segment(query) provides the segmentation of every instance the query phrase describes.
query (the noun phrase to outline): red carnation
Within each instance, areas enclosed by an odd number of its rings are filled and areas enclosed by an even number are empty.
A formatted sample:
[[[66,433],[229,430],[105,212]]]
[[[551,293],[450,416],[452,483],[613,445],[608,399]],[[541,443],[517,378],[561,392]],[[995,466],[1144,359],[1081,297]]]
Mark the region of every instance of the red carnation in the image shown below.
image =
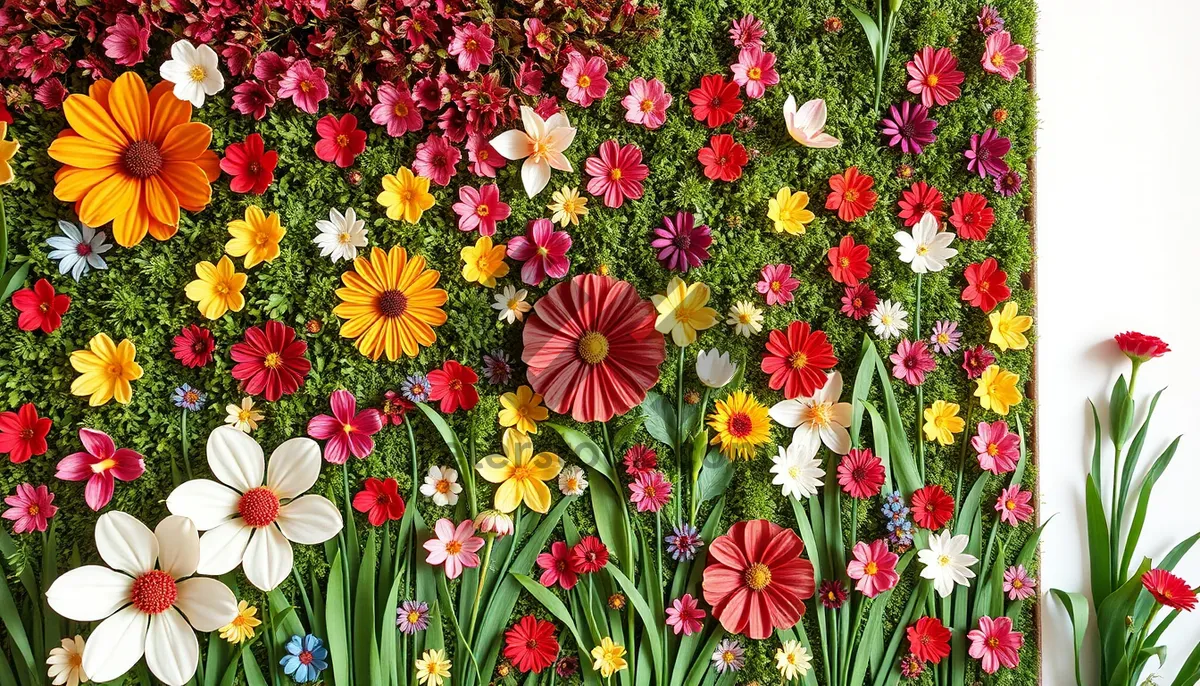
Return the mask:
[[[27,462],[31,457],[45,454],[48,449],[46,438],[52,425],[51,419],[38,416],[36,406],[32,403],[25,403],[16,413],[11,411],[0,413],[0,454],[7,453],[12,464]]]
[[[52,333],[62,325],[62,317],[69,309],[71,302],[70,296],[56,293],[50,282],[45,279],[39,279],[32,289],[25,289],[15,292],[12,297],[12,305],[19,311],[18,326],[21,330],[30,331],[40,329],[46,334]]]
[[[911,501],[911,509],[914,522],[920,527],[931,530],[937,530],[941,528],[954,516],[954,499],[939,485],[935,484],[922,487],[913,493]]]
[[[921,181],[914,184],[908,189],[902,192],[901,198],[898,203],[900,208],[898,217],[904,221],[905,226],[913,226],[927,213],[932,213],[939,222],[945,216],[943,196],[937,188]]]
[[[704,167],[705,176],[711,180],[720,180],[728,182],[736,181],[742,174],[742,168],[748,161],[748,155],[745,147],[735,141],[730,134],[718,134],[710,138],[709,146],[700,149],[698,153],[698,160]]]
[[[225,151],[225,156],[220,163],[221,170],[233,177],[230,183],[230,190],[241,194],[250,193],[261,196],[273,181],[273,173],[278,161],[278,154],[275,150],[265,151],[262,137],[257,132],[248,136],[244,142],[230,144]]]
[[[874,206],[877,200],[877,194],[871,190],[874,182],[873,177],[859,172],[856,167],[850,167],[842,174],[837,174],[830,178],[829,183],[832,191],[826,199],[825,209],[836,210],[841,221],[851,222],[866,215]]]
[[[871,266],[868,261],[870,254],[869,246],[856,244],[852,236],[848,235],[842,238],[838,246],[830,249],[827,256],[829,263],[828,269],[834,281],[850,286],[857,286],[861,280],[867,279],[871,271]]]
[[[357,127],[357,118],[351,114],[345,114],[339,119],[331,115],[324,116],[316,123],[316,132],[320,138],[314,148],[317,157],[323,161],[335,163],[339,168],[346,168],[353,164],[356,158],[365,150],[367,133]]]
[[[1008,299],[1011,294],[1010,288],[1006,284],[1008,274],[999,268],[996,259],[988,257],[983,262],[969,265],[964,269],[964,276],[969,284],[962,292],[961,299],[986,312],[992,311],[998,303]]]
[[[1143,586],[1154,598],[1159,603],[1174,610],[1190,611],[1197,606],[1197,598],[1196,594],[1183,579],[1163,569],[1152,569],[1141,576]]]
[[[881,459],[873,454],[872,450],[868,449],[851,449],[841,460],[837,469],[838,480],[844,492],[855,498],[865,499],[878,495],[885,481],[885,472]]]
[[[597,536],[588,535],[572,548],[571,555],[571,566],[581,574],[588,574],[598,572],[609,562],[609,552],[606,546]]]
[[[182,328],[180,335],[174,337],[172,352],[175,358],[181,362],[185,367],[194,368],[205,367],[213,358],[213,352],[215,348],[215,341],[211,332],[207,329],[193,324],[191,324]]]
[[[937,665],[943,658],[950,656],[950,645],[951,631],[943,625],[939,619],[930,617],[922,617],[914,624],[907,627],[906,631],[912,655],[922,662],[930,662]]]
[[[521,619],[511,628],[505,632],[505,643],[504,656],[522,673],[534,672],[539,673],[553,664],[558,655],[560,648],[556,638],[556,629],[553,623],[527,615]]]
[[[371,476],[364,483],[364,489],[354,496],[352,504],[354,509],[359,512],[367,513],[369,524],[378,527],[388,521],[396,521],[403,517],[405,510],[405,502],[398,492],[398,485],[396,479],[390,478],[383,481]]]
[[[720,75],[707,75],[702,77],[700,87],[689,91],[689,98],[692,104],[692,114],[697,121],[705,121],[710,128],[715,128],[731,122],[736,114],[742,109],[743,104],[739,97],[739,86],[731,81],[727,81]]]
[[[252,395],[262,394],[268,401],[274,402],[284,395],[291,395],[302,385],[312,365],[305,357],[307,342],[297,339],[295,329],[272,319],[263,327],[253,326],[246,330],[243,341],[233,345],[230,350],[231,359],[236,363],[231,372],[233,377],[243,382],[245,392]]]
[[[988,207],[986,198],[982,195],[968,192],[955,199],[951,206],[951,214],[949,221],[955,228],[960,238],[972,240],[984,240],[995,221],[995,215],[993,209]]]
[[[762,371],[770,376],[769,386],[774,390],[784,389],[785,398],[811,397],[816,391],[824,386],[827,380],[827,370],[836,367],[838,360],[823,330],[811,330],[809,323],[801,321],[793,321],[785,331],[771,330],[761,364]]]
[[[440,412],[450,414],[461,408],[468,412],[479,402],[479,396],[474,384],[478,382],[478,376],[470,367],[466,367],[454,360],[447,360],[441,369],[431,371],[427,376],[431,386],[429,399],[440,401]]]
[[[1157,337],[1134,332],[1126,332],[1113,336],[1121,352],[1138,364],[1163,355],[1170,351],[1169,345]]]

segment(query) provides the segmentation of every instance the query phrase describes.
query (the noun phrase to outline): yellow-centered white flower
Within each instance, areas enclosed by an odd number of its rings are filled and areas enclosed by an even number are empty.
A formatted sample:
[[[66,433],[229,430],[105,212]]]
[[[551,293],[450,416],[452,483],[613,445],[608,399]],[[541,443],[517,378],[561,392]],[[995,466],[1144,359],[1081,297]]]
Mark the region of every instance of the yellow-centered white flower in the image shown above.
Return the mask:
[[[171,46],[171,59],[163,63],[160,68],[160,77],[173,84],[173,93],[177,99],[189,102],[196,108],[203,106],[206,96],[215,94],[223,90],[224,80],[218,66],[218,54],[207,45],[194,46],[186,40],[179,40]]]
[[[792,443],[799,443],[815,454],[822,443],[838,455],[846,455],[852,444],[847,430],[852,420],[852,407],[850,403],[839,402],[843,387],[843,381],[839,371],[828,374],[826,383],[811,396],[781,401],[768,410],[770,417],[781,425],[795,429]]]
[[[918,223],[913,226],[910,233],[898,230],[894,235],[899,244],[897,250],[900,260],[910,265],[914,273],[921,274],[940,271],[946,267],[949,260],[959,253],[956,249],[949,247],[954,239],[954,233],[939,231],[938,221],[932,213],[926,212]]]
[[[524,131],[514,129],[504,132],[492,139],[490,143],[499,154],[510,160],[525,160],[522,167],[522,181],[528,197],[533,198],[548,185],[552,169],[568,172],[573,170],[570,162],[562,153],[571,145],[577,130],[571,126],[567,117],[562,111],[545,120],[528,106],[521,106],[521,112]]]
[[[787,448],[780,446],[778,455],[773,458],[773,465],[770,470],[775,476],[772,483],[781,486],[784,497],[806,498],[814,496],[824,480],[825,472],[815,450],[811,450],[807,444],[793,440]]]
[[[929,548],[918,551],[918,559],[924,566],[921,572],[921,576],[932,581],[935,589],[942,598],[948,597],[956,585],[970,586],[970,579],[975,578],[975,574],[969,567],[977,563],[977,558],[964,552],[970,540],[967,535],[952,536],[948,529],[929,537]]]

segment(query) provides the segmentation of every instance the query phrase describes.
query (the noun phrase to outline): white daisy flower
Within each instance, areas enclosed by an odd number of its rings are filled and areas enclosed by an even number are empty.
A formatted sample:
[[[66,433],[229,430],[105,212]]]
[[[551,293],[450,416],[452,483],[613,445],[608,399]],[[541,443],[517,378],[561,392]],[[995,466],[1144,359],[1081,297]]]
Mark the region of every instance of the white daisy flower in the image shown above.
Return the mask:
[[[586,491],[588,484],[584,470],[580,467],[576,465],[570,465],[562,469],[558,477],[558,485],[561,493],[565,496],[580,496]]]
[[[492,308],[498,311],[498,320],[512,324],[518,321],[523,321],[524,314],[530,310],[532,306],[526,299],[528,294],[526,289],[517,289],[511,285],[506,285],[501,292],[495,293]]]
[[[810,450],[807,444],[795,440],[786,448],[780,446],[778,455],[773,458],[773,465],[770,470],[775,476],[772,483],[781,486],[784,497],[793,497],[800,499],[814,496],[824,480],[825,472],[815,450]]]
[[[948,597],[956,585],[970,586],[969,580],[977,576],[968,568],[978,562],[977,558],[963,552],[969,542],[969,537],[965,535],[952,536],[948,529],[936,534],[931,535],[929,539],[929,548],[918,551],[918,559],[924,566],[920,574],[923,578],[932,580],[935,589],[942,598]]]
[[[763,315],[761,310],[748,300],[742,300],[736,302],[729,310],[726,324],[734,327],[737,334],[747,338],[754,334],[759,333],[762,329]]]
[[[912,227],[911,234],[904,231],[898,231],[893,235],[899,244],[897,250],[900,260],[910,265],[914,273],[921,274],[940,271],[946,267],[949,260],[959,253],[956,249],[949,247],[954,239],[954,233],[947,231],[939,231],[938,221],[932,213],[926,212],[918,223]]]
[[[217,53],[210,47],[203,44],[197,47],[186,40],[179,40],[171,46],[171,59],[163,63],[160,68],[160,76],[174,85],[173,93],[178,99],[189,102],[196,108],[203,106],[206,96],[220,92],[224,86],[224,81],[219,69]]]
[[[714,389],[719,389],[730,383],[739,368],[731,362],[729,354],[715,349],[707,351],[702,351],[698,354],[696,364],[696,372],[698,377],[705,386]]]
[[[77,634],[73,639],[68,637],[61,640],[61,647],[52,648],[46,661],[48,667],[47,676],[51,679],[54,686],[77,686],[81,683],[86,683],[89,679],[82,667],[83,653],[86,645],[82,636]]]
[[[848,403],[839,401],[844,386],[840,372],[834,371],[828,375],[826,383],[811,397],[785,400],[775,404],[769,411],[770,417],[783,426],[795,428],[793,443],[801,443],[814,454],[822,443],[838,455],[845,455],[850,451],[851,443],[847,429],[852,421],[852,405]]]
[[[70,221],[58,220],[58,227],[64,235],[51,237],[45,242],[53,249],[48,256],[51,260],[58,261],[60,274],[70,273],[73,279],[78,281],[92,269],[101,270],[107,269],[107,264],[102,255],[113,247],[106,240],[106,232],[98,231],[80,222],[78,226]]]
[[[258,428],[258,423],[264,419],[263,413],[257,410],[252,397],[246,396],[241,401],[240,405],[231,403],[226,406],[227,415],[225,423],[247,434]]]
[[[869,325],[873,327],[875,335],[885,340],[898,337],[910,327],[906,321],[907,313],[899,302],[894,302],[890,300],[884,300],[877,303],[870,316]]]
[[[462,485],[458,483],[458,473],[454,468],[437,466],[431,466],[420,489],[422,494],[433,499],[434,505],[443,506],[452,506],[456,504],[463,489]]]
[[[336,209],[330,209],[328,220],[318,220],[315,225],[319,232],[312,241],[321,249],[321,257],[328,257],[335,263],[340,260],[355,260],[359,248],[364,248],[368,245],[367,232],[365,221],[358,219],[354,208],[348,208],[344,215]]]
[[[777,649],[775,656],[777,668],[784,680],[789,681],[805,676],[812,666],[811,657],[801,643],[795,640],[788,640],[783,642],[781,648]]]

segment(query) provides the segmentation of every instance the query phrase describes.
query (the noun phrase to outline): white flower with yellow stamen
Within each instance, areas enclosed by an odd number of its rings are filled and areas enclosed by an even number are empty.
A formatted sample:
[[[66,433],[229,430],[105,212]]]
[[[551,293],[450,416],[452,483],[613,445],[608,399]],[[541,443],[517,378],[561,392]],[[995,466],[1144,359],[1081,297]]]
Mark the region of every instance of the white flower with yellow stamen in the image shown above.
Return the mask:
[[[826,383],[812,397],[783,400],[770,408],[770,417],[783,426],[795,428],[793,443],[800,443],[815,454],[822,443],[837,454],[844,455],[849,452],[851,445],[847,429],[852,419],[852,407],[850,403],[838,402],[844,386],[840,372],[834,371],[828,375]]]
[[[524,159],[521,177],[528,197],[532,198],[542,191],[548,183],[553,169],[568,172],[574,171],[570,162],[562,153],[571,145],[577,130],[571,126],[567,117],[562,111],[544,119],[528,106],[520,106],[524,131],[514,129],[504,132],[492,139],[490,143],[499,154],[510,160]]]

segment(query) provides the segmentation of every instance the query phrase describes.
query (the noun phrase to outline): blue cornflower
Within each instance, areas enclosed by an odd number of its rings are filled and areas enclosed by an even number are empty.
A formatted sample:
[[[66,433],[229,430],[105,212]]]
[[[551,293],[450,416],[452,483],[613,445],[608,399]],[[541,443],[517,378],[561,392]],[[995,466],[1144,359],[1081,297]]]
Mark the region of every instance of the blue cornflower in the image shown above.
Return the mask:
[[[108,266],[101,255],[111,249],[112,245],[107,243],[105,231],[97,231],[81,222],[77,225],[60,219],[57,224],[63,235],[49,238],[46,243],[53,249],[47,257],[58,262],[61,275],[69,272],[74,280],[78,281],[92,269],[105,270]]]
[[[401,385],[401,395],[410,402],[424,402],[428,400],[430,387],[428,380],[424,374],[417,373],[407,377]]]
[[[685,522],[674,527],[673,532],[664,538],[667,545],[667,550],[675,561],[689,561],[694,558],[698,548],[705,545],[698,530],[693,526]]]
[[[205,405],[207,397],[205,393],[185,383],[176,389],[172,397],[173,402],[177,406],[193,412],[201,410]]]
[[[286,645],[287,655],[281,658],[280,663],[283,667],[285,674],[290,675],[296,683],[314,682],[318,680],[321,672],[329,666],[326,660],[328,656],[328,651],[323,645],[322,640],[309,634],[304,636],[294,635]]]

